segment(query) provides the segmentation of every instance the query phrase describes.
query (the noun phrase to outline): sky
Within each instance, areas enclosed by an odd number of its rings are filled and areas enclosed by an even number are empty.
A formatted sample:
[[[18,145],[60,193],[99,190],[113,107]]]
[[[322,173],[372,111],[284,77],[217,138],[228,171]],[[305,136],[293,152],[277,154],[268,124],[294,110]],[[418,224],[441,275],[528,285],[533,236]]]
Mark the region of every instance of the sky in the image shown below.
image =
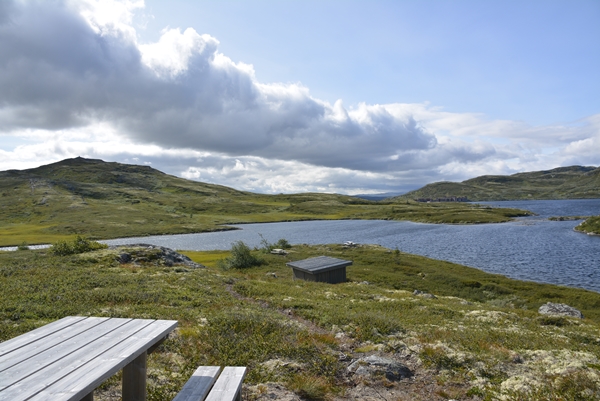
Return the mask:
[[[220,0],[30,0],[0,0],[0,170],[27,169],[77,156],[150,166],[172,175],[259,193],[327,192],[349,194],[402,193],[436,181],[459,181],[485,174],[511,174],[573,165],[600,166],[600,1],[596,0],[370,0]]]

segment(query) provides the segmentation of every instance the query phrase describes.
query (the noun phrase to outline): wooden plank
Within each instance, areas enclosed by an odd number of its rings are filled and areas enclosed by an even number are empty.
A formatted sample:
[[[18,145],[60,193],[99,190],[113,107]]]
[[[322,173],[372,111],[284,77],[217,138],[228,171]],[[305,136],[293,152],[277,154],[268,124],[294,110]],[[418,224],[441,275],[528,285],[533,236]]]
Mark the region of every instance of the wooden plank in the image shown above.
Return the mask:
[[[199,366],[181,390],[172,401],[203,401],[219,375],[220,367],[218,366]]]
[[[233,401],[241,398],[241,386],[246,373],[246,367],[225,367],[213,387],[205,401]]]
[[[123,368],[122,385],[122,401],[146,401],[146,396],[147,392],[146,388],[147,352],[143,352],[135,359]]]
[[[63,370],[63,368],[68,367],[75,360],[85,358],[89,355],[89,351],[90,344],[94,344],[99,339],[122,326],[131,321],[130,319],[108,319],[101,324],[94,327],[94,329],[73,338],[68,342],[59,343],[54,347],[37,354],[35,358],[31,358],[11,367],[3,372],[0,378],[0,391],[4,392],[7,387],[29,387],[29,382],[33,382],[39,385]]]
[[[53,332],[52,335],[44,336],[42,341],[31,342],[26,346],[20,347],[17,352],[8,353],[0,358],[0,372],[2,372],[37,355],[56,346],[61,343],[69,341],[75,337],[84,333],[108,319],[108,318],[92,318],[79,321],[65,329]]]
[[[39,401],[46,400],[60,401],[67,400],[77,400],[97,387],[106,380],[143,353],[154,344],[162,339],[177,326],[177,321],[158,320],[152,321],[142,329],[126,338],[109,349],[103,349],[101,353],[93,349],[94,356],[78,369],[71,372],[55,382],[53,386],[42,391],[30,399]],[[137,318],[134,322],[149,322]]]
[[[90,377],[87,373],[90,368],[88,364],[96,358],[109,350],[129,336],[149,325],[152,321],[124,319],[111,319],[102,326],[107,326],[113,321],[112,325],[125,322],[112,330],[95,331],[96,339],[74,351],[69,355],[37,372],[21,382],[13,385],[6,390],[20,398],[25,399],[43,391],[63,391],[58,382],[79,372],[83,373],[81,379],[83,383],[87,383],[94,379],[93,372]],[[95,387],[87,389],[80,398],[93,391]],[[53,399],[52,395],[47,395],[44,399]]]
[[[93,392],[89,394],[80,400],[81,401],[93,401],[94,397]]]
[[[56,332],[64,329],[82,320],[87,319],[84,317],[70,316],[53,322],[38,328],[14,338],[0,343],[0,358],[3,358],[7,354],[16,351],[25,346],[51,335]]]

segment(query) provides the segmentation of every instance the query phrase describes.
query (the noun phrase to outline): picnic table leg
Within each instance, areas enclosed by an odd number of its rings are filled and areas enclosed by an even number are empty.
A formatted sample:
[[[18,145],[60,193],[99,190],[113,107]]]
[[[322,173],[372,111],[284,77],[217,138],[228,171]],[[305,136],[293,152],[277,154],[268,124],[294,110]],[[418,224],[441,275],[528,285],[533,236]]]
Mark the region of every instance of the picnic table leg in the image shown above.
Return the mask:
[[[122,387],[122,401],[146,401],[146,378],[147,374],[146,369],[146,351],[123,368]]]
[[[83,398],[82,397],[81,401],[93,401],[93,391],[91,392]]]

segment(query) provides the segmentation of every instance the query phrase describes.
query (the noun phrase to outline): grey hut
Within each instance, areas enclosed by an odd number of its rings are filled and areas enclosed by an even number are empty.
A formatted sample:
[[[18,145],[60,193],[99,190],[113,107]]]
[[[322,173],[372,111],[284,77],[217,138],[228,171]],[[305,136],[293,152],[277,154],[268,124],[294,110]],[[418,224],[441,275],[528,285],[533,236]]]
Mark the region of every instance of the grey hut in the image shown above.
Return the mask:
[[[285,264],[293,269],[294,278],[301,279],[307,281],[312,281],[325,282],[333,284],[347,281],[346,280],[346,267],[352,264],[352,261],[345,260],[324,256],[316,257],[288,263]]]

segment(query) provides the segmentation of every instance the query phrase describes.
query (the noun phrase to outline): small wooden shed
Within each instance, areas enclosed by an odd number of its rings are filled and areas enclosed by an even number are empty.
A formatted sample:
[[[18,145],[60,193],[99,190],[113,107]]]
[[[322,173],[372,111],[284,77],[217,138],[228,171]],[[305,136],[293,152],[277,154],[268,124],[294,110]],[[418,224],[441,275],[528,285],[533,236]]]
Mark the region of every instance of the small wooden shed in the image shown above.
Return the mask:
[[[352,261],[345,260],[324,256],[320,256],[298,261],[285,263],[285,264],[293,269],[294,278],[301,279],[307,281],[312,281],[325,282],[333,284],[337,283],[346,282],[346,267],[352,264]]]

